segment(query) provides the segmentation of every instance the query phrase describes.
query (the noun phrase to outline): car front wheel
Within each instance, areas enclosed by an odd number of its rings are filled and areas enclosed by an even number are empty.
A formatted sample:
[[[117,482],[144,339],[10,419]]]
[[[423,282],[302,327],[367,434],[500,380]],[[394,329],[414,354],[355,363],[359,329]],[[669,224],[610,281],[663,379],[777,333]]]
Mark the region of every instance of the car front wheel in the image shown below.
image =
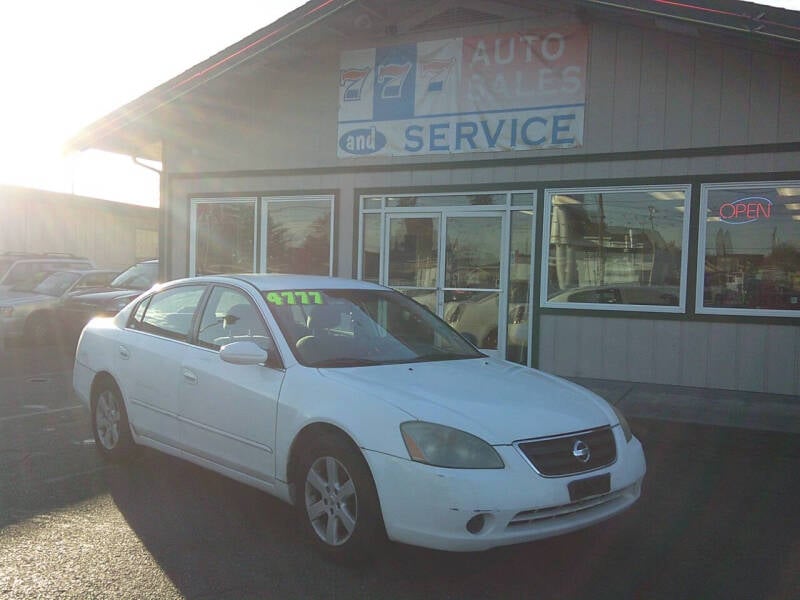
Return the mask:
[[[314,441],[306,452],[299,471],[297,502],[298,515],[307,538],[320,550],[332,559],[347,563],[362,562],[373,555],[385,536],[376,489],[369,469],[362,455],[349,444],[337,438],[327,436]]]
[[[117,387],[111,383],[104,383],[99,389],[92,402],[92,428],[96,446],[100,453],[110,460],[115,461],[120,461],[130,457],[136,448],[130,430],[127,414],[122,397]]]

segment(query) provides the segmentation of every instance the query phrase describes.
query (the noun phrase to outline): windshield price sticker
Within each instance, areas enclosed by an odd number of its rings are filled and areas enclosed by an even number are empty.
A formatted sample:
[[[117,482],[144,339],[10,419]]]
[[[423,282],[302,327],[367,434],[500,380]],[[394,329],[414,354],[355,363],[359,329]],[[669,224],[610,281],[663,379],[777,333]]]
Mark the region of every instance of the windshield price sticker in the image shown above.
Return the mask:
[[[269,292],[266,297],[268,302],[277,306],[285,305],[319,305],[323,304],[322,294],[318,291],[302,291],[296,290],[294,291]]]

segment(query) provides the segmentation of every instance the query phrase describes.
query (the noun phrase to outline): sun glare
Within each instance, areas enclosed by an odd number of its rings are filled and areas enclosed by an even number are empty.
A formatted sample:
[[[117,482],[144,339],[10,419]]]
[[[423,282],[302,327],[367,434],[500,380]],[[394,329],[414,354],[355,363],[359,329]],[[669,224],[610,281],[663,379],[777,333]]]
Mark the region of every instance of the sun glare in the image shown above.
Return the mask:
[[[303,0],[229,0],[222,12],[216,3],[198,3],[194,0],[139,0],[134,10],[125,12],[124,27],[106,0],[43,0],[17,4],[0,19],[0,54],[3,58],[3,92],[0,96],[0,184],[64,192],[148,205],[157,205],[159,194],[158,174],[133,163],[131,158],[91,150],[65,156],[64,144],[81,129],[301,5]],[[191,18],[191,27],[185,27],[188,14]]]

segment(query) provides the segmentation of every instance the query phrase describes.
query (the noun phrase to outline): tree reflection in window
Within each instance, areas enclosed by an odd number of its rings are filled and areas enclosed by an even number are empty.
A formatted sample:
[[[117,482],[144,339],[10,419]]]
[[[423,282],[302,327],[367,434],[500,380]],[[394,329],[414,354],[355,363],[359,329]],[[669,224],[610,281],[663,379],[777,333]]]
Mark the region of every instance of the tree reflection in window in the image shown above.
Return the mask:
[[[199,202],[195,205],[196,215],[195,260],[195,275],[230,273],[250,273],[255,271],[254,255],[255,201],[242,201]]]
[[[330,275],[331,219],[331,200],[304,200],[272,201],[266,202],[267,234],[267,273],[292,273],[322,275]]]

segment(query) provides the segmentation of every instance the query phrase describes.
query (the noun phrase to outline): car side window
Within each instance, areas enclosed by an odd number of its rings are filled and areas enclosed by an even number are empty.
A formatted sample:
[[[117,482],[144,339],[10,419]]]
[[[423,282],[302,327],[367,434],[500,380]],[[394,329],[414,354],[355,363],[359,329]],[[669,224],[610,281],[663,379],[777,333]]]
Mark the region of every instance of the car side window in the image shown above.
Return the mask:
[[[198,344],[206,348],[217,349],[226,344],[236,341],[251,341],[268,351],[273,352],[274,346],[271,337],[259,314],[258,310],[249,298],[241,292],[235,289],[221,286],[217,286],[212,291],[206,304],[201,320],[198,335]]]
[[[193,317],[199,302],[205,290],[205,286],[182,286],[161,291],[153,295],[144,307],[145,302],[137,308],[134,318],[131,322],[131,326],[139,330],[182,341],[188,341],[192,326]]]
[[[35,268],[39,266],[33,263],[19,263],[11,268],[4,283],[6,284],[15,285],[31,280],[36,272]]]

